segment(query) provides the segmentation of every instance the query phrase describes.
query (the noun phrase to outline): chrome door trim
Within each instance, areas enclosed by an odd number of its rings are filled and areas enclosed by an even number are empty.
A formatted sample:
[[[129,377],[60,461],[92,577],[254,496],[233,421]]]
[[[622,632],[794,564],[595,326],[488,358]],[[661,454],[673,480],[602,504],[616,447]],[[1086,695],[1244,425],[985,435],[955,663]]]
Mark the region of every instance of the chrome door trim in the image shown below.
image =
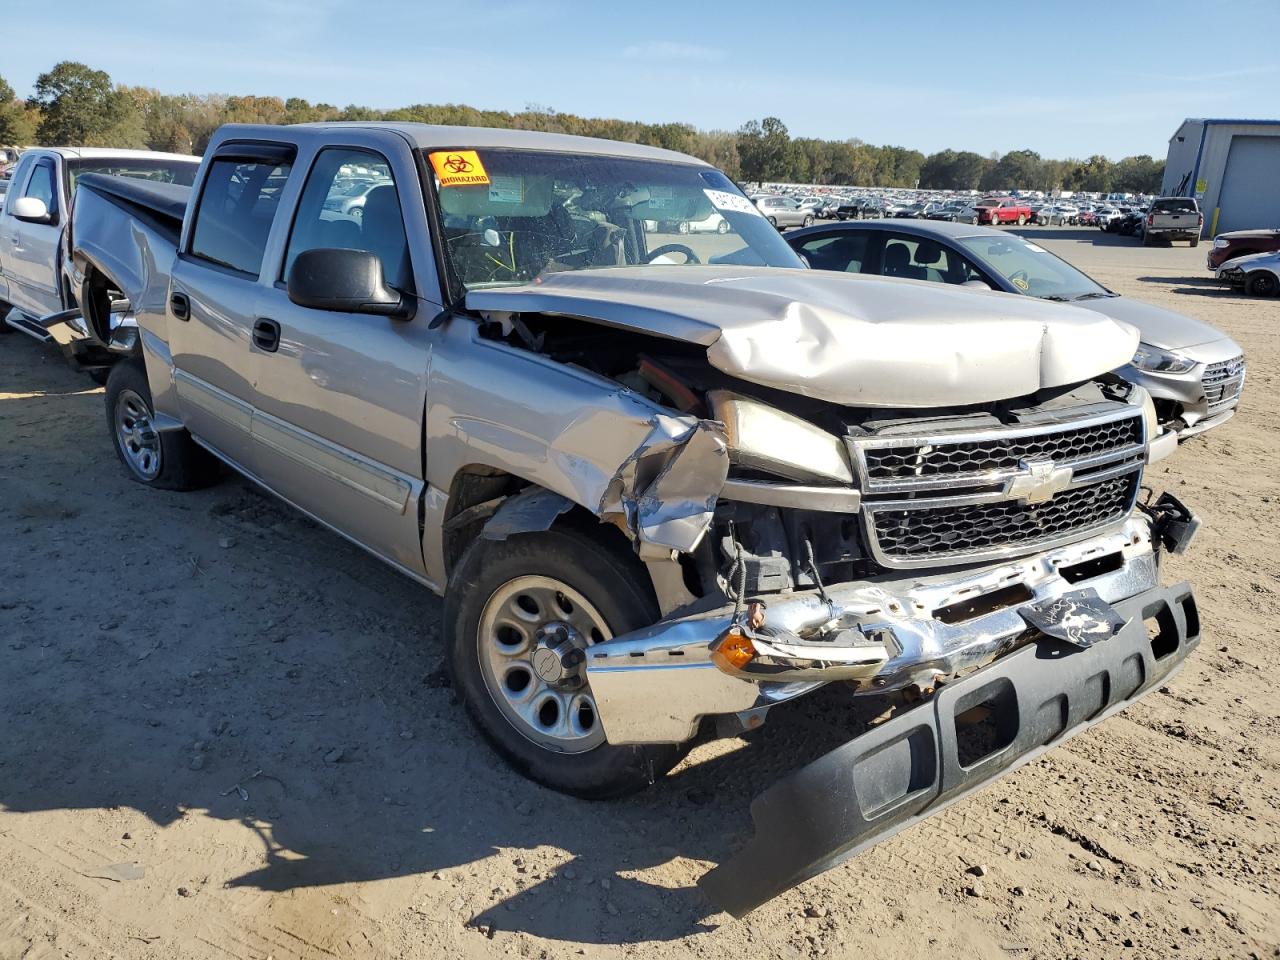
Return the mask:
[[[211,416],[246,433],[250,432],[253,410],[251,405],[229,393],[176,367],[173,377],[180,404],[189,403]]]

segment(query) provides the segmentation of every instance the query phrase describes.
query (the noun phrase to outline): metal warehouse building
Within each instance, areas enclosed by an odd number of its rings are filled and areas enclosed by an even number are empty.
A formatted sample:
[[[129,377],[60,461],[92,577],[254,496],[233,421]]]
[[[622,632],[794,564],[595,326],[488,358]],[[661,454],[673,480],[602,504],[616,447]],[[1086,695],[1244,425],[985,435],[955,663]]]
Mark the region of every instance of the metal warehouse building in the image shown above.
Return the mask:
[[[1205,219],[1203,235],[1208,238],[1225,231],[1280,226],[1280,120],[1186,119],[1170,139],[1162,191],[1164,196],[1195,196],[1199,201]]]

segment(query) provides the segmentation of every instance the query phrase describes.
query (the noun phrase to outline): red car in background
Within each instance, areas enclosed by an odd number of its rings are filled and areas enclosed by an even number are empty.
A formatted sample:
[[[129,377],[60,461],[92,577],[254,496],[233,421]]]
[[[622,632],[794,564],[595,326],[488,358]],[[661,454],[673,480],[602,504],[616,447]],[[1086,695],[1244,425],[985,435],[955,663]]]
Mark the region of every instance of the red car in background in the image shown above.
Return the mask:
[[[1280,250],[1280,227],[1275,228],[1232,231],[1219,234],[1214,238],[1213,246],[1207,254],[1207,269],[1215,270],[1228,260],[1256,253],[1271,252]]]
[[[1024,225],[1032,218],[1032,212],[1029,206],[1011,197],[987,197],[977,203],[976,208],[979,223],[995,226],[1004,223],[1015,223],[1020,226]]]

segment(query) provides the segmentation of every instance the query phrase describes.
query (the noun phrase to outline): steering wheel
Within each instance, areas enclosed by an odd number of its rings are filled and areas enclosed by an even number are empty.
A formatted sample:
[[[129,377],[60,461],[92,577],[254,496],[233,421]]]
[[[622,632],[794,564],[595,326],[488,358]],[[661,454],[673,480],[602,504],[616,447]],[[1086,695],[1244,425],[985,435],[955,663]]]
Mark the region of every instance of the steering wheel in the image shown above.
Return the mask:
[[[1020,270],[1010,275],[1009,279],[1019,290],[1026,291],[1030,289],[1029,274],[1024,270]]]
[[[669,243],[661,246],[649,252],[644,259],[644,263],[648,264],[658,257],[668,253],[681,253],[685,255],[687,264],[701,264],[702,262],[691,248],[683,244],[677,243]]]

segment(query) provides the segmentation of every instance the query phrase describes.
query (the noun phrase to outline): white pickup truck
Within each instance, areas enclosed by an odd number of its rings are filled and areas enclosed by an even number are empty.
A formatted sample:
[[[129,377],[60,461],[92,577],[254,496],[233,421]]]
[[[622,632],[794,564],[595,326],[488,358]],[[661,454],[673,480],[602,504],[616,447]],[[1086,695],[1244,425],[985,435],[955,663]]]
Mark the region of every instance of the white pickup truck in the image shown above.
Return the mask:
[[[77,298],[61,277],[63,235],[79,178],[89,172],[191,186],[199,166],[199,157],[146,151],[97,148],[56,147],[29,149],[22,154],[13,173],[0,217],[0,333],[15,329],[46,342],[50,336],[37,320],[75,306]]]

